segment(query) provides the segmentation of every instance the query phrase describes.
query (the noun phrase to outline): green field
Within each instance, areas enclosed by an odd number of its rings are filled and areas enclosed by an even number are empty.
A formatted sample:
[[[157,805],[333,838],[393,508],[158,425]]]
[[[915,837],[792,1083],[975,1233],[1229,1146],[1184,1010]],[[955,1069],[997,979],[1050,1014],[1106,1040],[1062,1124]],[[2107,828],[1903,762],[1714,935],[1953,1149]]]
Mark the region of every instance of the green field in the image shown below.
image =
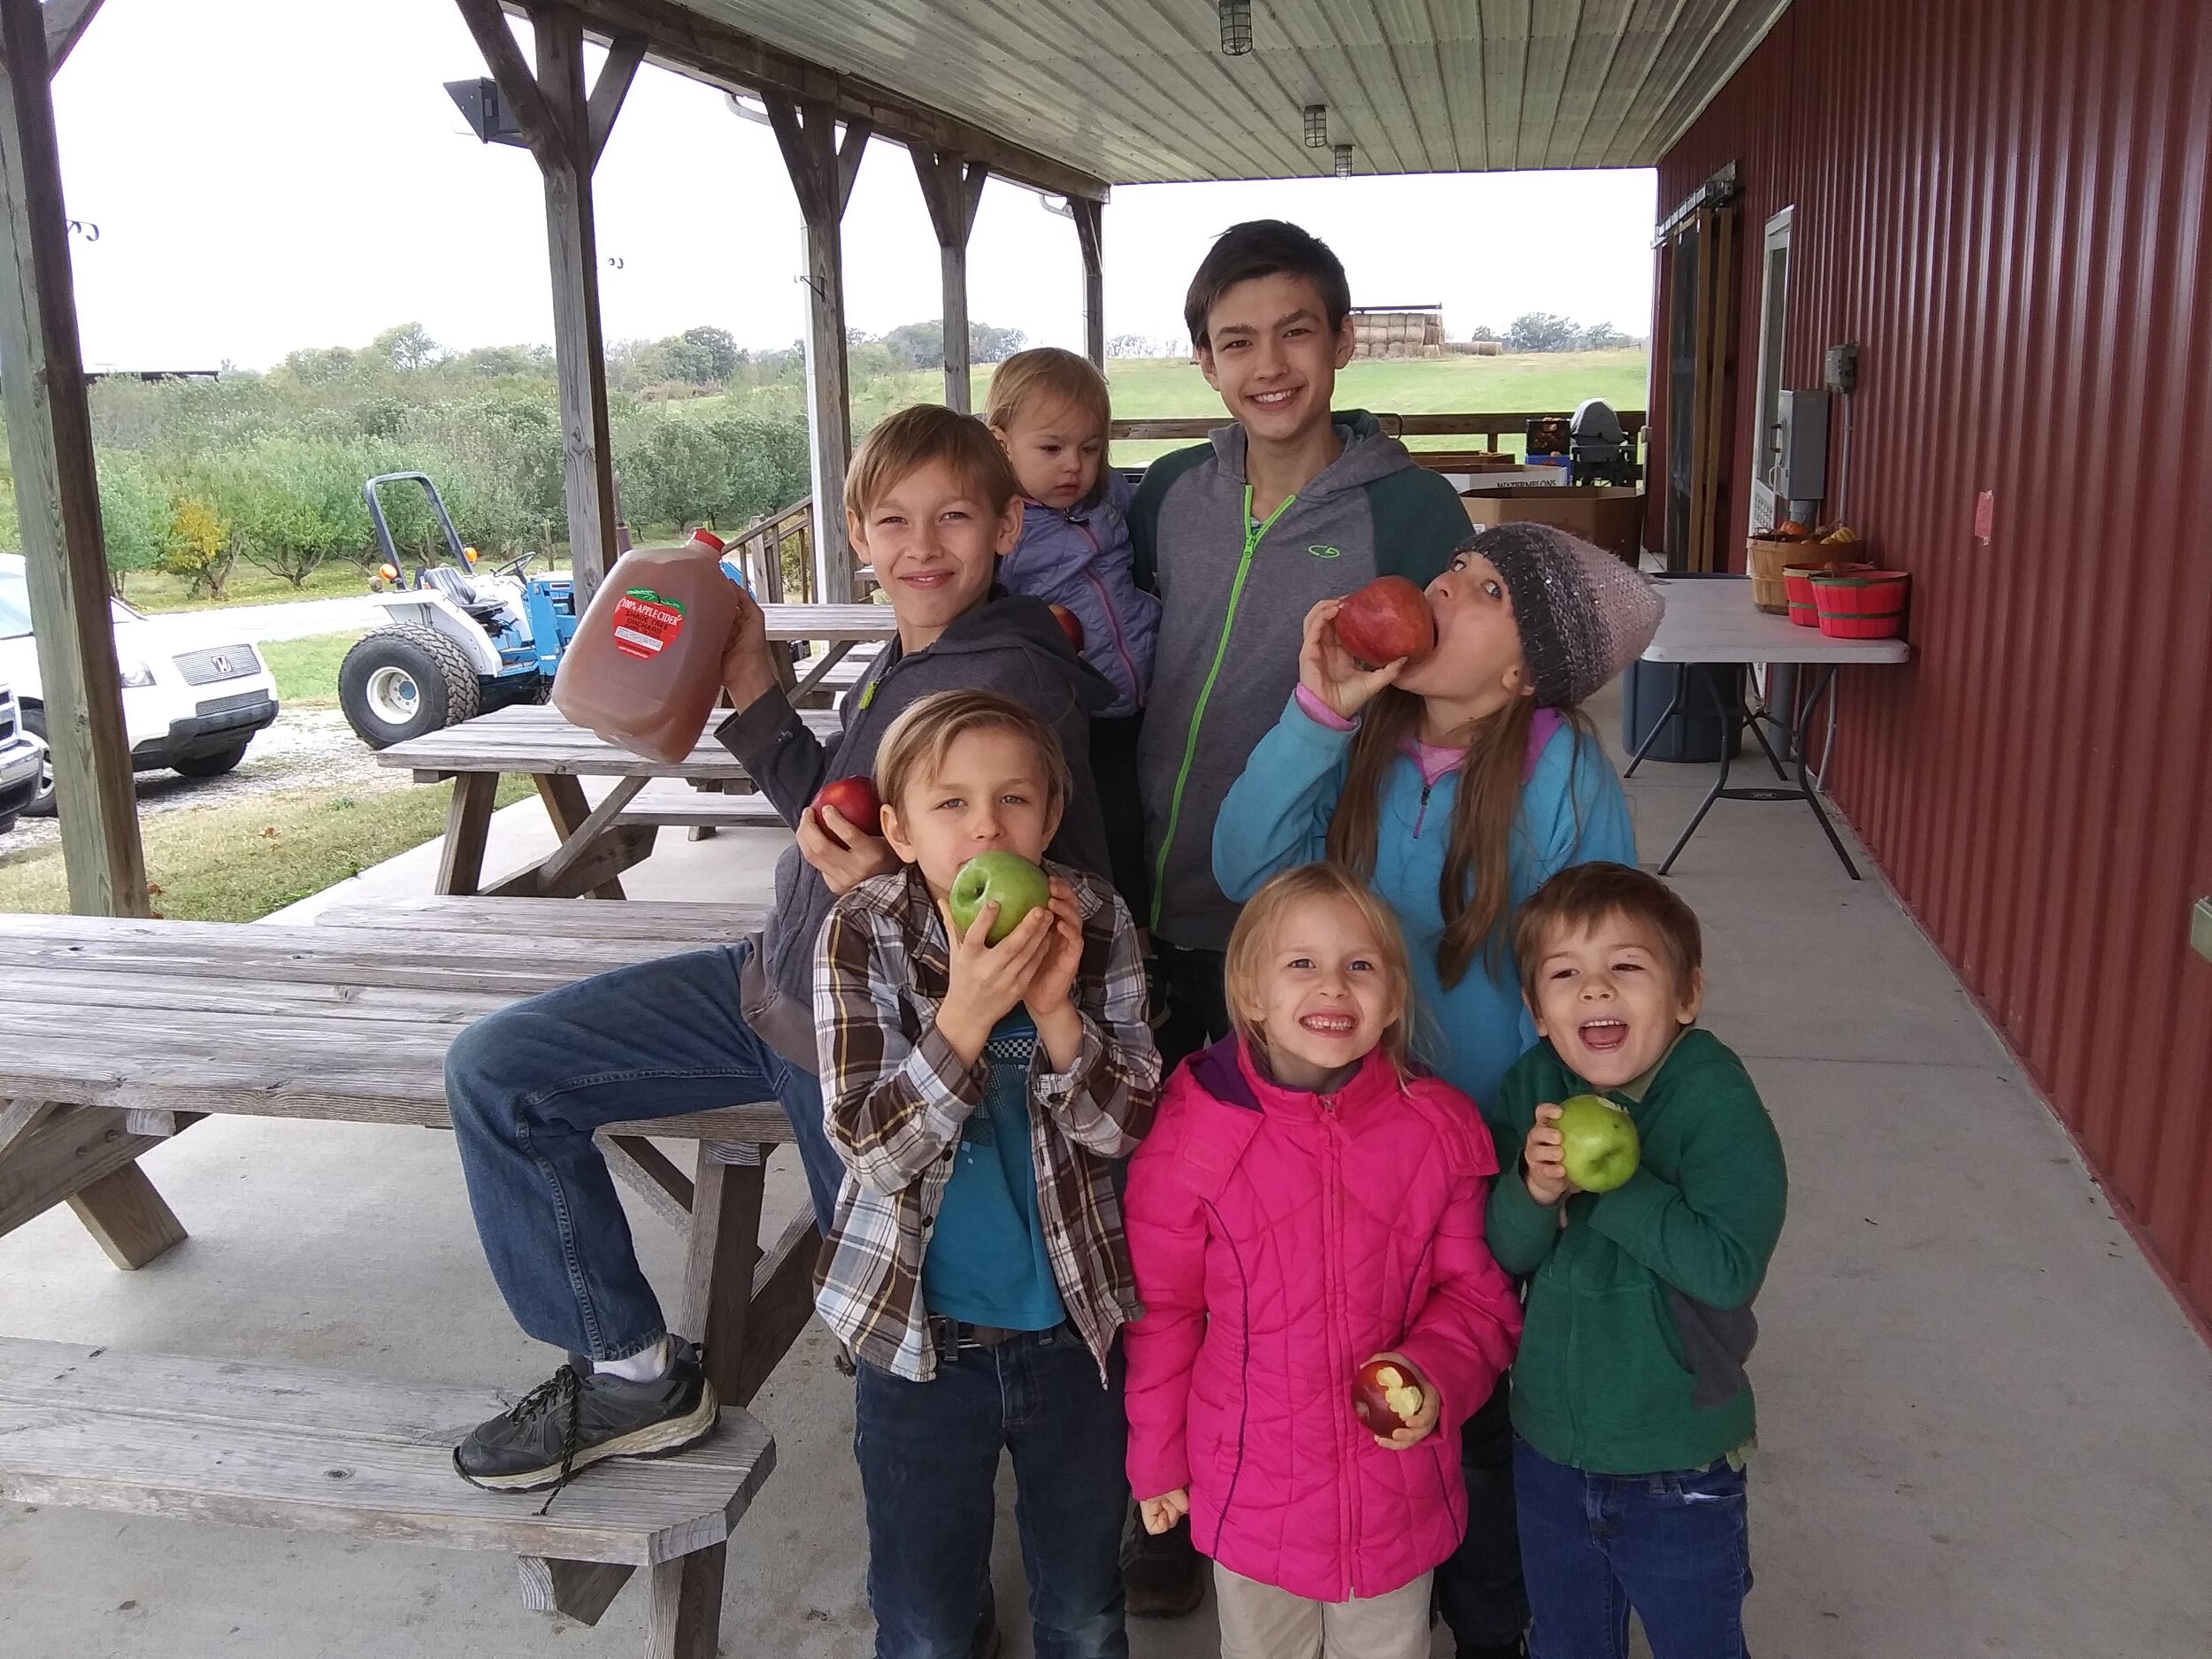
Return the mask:
[[[1619,410],[1643,410],[1647,400],[1647,352],[1640,348],[1620,350],[1356,362],[1339,373],[1335,405],[1392,413],[1480,412],[1486,411],[1570,411],[1585,397],[1602,397]],[[1225,419],[1220,401],[1194,363],[1185,359],[1117,359],[1108,365],[1117,418],[1194,417]],[[851,390],[856,429],[864,431],[891,409],[941,399],[941,374],[918,372],[856,378]],[[1117,443],[1113,458],[1121,465],[1139,464],[1178,446],[1173,442]],[[779,388],[734,396],[747,412],[767,413]],[[974,373],[973,403],[979,410],[987,400],[990,367],[979,366]],[[1468,448],[1464,439],[1441,437],[1412,441],[1415,449]],[[678,407],[703,412],[724,406],[730,399],[706,396]]]

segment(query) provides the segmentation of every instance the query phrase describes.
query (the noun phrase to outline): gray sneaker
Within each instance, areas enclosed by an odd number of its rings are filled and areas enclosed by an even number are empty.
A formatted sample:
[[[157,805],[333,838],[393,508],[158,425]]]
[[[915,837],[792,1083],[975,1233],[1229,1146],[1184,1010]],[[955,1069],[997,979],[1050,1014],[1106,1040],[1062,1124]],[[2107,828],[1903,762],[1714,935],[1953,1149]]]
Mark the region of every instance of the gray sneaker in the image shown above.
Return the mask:
[[[460,1477],[480,1488],[525,1490],[565,1484],[575,1471],[608,1457],[668,1455],[696,1443],[714,1430],[719,1402],[702,1368],[698,1345],[677,1339],[668,1371],[660,1379],[641,1384],[578,1369],[588,1363],[580,1358],[564,1367],[503,1413],[476,1427],[454,1451],[454,1463]]]

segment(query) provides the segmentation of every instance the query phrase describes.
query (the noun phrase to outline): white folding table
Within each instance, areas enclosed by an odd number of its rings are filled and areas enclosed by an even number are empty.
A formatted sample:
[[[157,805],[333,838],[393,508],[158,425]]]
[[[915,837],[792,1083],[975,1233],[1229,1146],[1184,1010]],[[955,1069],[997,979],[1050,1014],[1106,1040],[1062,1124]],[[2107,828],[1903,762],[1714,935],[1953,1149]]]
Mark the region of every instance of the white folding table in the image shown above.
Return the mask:
[[[1704,682],[1707,700],[1724,726],[1717,778],[1657,869],[1666,874],[1717,800],[1802,801],[1810,810],[1852,880],[1861,876],[1809,781],[1805,736],[1823,697],[1832,696],[1836,670],[1846,664],[1901,664],[1909,660],[1910,648],[1903,639],[1855,640],[1834,638],[1755,608],[1747,577],[1654,577],[1667,602],[1663,618],[1642,660],[1684,665],[1798,665],[1815,671],[1809,691],[1801,687],[1793,724],[1752,706],[1744,676],[1738,676],[1735,709],[1727,709],[1710,677],[1683,675],[1666,708],[1640,741],[1625,771],[1632,777],[1658,737],[1676,718],[1686,718],[1687,687],[1694,677]],[[1730,786],[1731,755],[1739,732],[1749,729],[1785,787]],[[1778,755],[1762,729],[1762,720],[1775,724],[1785,734],[1784,750]]]

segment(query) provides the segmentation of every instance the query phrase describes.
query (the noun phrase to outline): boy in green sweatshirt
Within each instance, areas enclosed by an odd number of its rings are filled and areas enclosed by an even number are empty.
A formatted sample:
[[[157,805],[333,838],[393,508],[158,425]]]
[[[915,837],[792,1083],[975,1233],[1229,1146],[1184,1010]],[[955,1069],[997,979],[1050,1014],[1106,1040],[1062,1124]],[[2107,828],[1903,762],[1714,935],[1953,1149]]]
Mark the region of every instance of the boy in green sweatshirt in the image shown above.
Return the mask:
[[[1738,1056],[1695,1023],[1703,989],[1696,916],[1656,878],[1624,865],[1594,862],[1563,870],[1527,901],[1515,918],[1516,952],[1540,1041],[1508,1073],[1487,1112],[1502,1150],[1518,1148],[1518,1179],[1509,1166],[1487,1202],[1486,1241],[1507,1271],[1532,1276],[1512,1400],[1517,1511],[1532,1620],[1530,1659],[1624,1659],[1630,1607],[1640,1616],[1655,1659],[1736,1659],[1745,1652],[1740,1609],[1750,1584],[1744,1471],[1755,1432],[1754,1401],[1743,1367],[1757,1330],[1749,1308],[1782,1228],[1787,1181],[1777,1133]],[[1632,1120],[1640,1157],[1627,1178],[1595,1171],[1563,1134],[1561,1102],[1594,1094]]]

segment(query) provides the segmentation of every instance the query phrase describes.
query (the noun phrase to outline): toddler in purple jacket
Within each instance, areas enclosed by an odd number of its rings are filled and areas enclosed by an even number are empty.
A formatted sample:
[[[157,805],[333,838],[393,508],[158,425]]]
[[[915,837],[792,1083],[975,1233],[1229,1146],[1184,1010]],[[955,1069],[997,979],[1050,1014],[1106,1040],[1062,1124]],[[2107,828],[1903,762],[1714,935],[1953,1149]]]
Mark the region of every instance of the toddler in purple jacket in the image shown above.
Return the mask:
[[[1132,494],[1125,479],[1104,462],[1111,409],[1106,378],[1087,358],[1056,347],[1019,351],[997,366],[991,381],[986,420],[1010,459],[1025,500],[1024,527],[1018,547],[1002,558],[998,578],[1006,589],[1043,598],[1056,608],[1086,659],[1112,684],[1116,696],[1091,726],[1091,764],[1105,816],[1113,881],[1134,915],[1146,915],[1148,897],[1136,759],[1138,727],[1151,680],[1161,601],[1135,583],[1127,511]]]

